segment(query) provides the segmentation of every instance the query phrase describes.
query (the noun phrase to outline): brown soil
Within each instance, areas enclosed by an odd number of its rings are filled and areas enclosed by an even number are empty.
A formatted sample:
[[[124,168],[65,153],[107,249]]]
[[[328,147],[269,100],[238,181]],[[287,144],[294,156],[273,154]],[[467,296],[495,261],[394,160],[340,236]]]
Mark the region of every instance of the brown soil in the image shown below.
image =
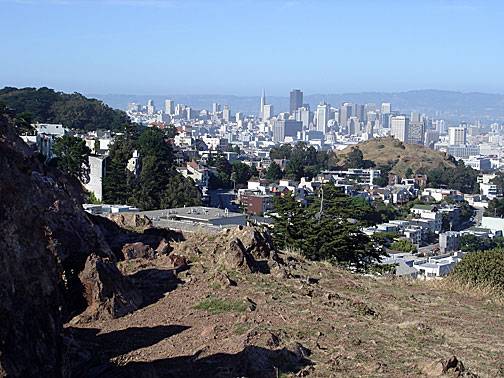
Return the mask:
[[[177,273],[167,255],[153,260],[136,259],[119,263],[119,269],[140,281],[144,280],[144,289],[152,295],[151,304],[119,319],[94,321],[77,327],[68,325],[65,331],[82,345],[88,343],[89,355],[97,354],[91,367],[85,365],[89,375],[99,376],[172,377],[206,376],[223,377],[246,376],[375,377],[413,377],[437,374],[432,368],[438,360],[457,356],[467,370],[481,377],[504,377],[504,313],[502,305],[491,300],[448,289],[439,283],[415,282],[355,275],[323,263],[308,262],[294,254],[280,254],[284,264],[269,263],[270,273],[253,273],[243,270],[230,270],[222,259],[230,235],[224,233],[217,235],[196,234],[189,236],[187,241],[172,244],[175,254],[186,256],[190,262],[189,269]]]

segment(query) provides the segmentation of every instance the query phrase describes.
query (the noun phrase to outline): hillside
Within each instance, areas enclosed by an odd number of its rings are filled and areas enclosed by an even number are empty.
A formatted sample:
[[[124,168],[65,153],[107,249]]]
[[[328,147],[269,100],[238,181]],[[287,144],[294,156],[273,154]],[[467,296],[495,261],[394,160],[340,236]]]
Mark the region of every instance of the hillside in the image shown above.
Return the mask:
[[[113,109],[99,100],[87,98],[79,93],[68,94],[61,92],[57,92],[48,88],[19,88],[6,87],[0,90],[0,104],[4,104],[18,114],[27,112],[33,122],[52,123],[62,123],[65,127],[89,131],[99,129],[104,129],[119,130],[126,124],[131,124],[125,112]]]
[[[343,150],[336,153],[336,163],[344,160],[346,155],[351,151],[352,147],[357,147],[362,151],[364,159],[373,161],[377,167],[391,165],[391,172],[399,175],[403,177],[410,167],[414,173],[426,173],[430,170],[441,167],[447,167],[452,168],[456,166],[452,161],[448,159],[444,153],[433,150],[420,145],[408,144],[404,144],[393,138],[387,137],[374,139],[360,143],[356,146],[348,147]]]
[[[15,134],[9,118],[1,115],[0,120],[0,267],[0,376],[97,377],[347,377],[400,377],[441,376],[496,377],[504,375],[504,306],[500,302],[443,284],[361,276],[324,263],[306,261],[295,253],[277,251],[267,233],[256,229],[239,227],[212,233],[199,232],[185,233],[154,228],[149,220],[136,214],[118,214],[108,218],[87,215],[74,200],[72,184],[58,172],[42,164],[38,158]]]
[[[442,375],[441,359],[445,361],[454,355],[464,363],[466,377],[495,377],[504,375],[504,338],[503,305],[446,287],[441,283],[379,279],[355,275],[323,263],[310,262],[293,253],[257,255],[261,244],[254,242],[250,229],[236,229],[215,234],[185,234],[186,240],[172,244],[174,254],[186,256],[191,262],[187,270],[177,275],[178,283],[155,303],[118,319],[90,322],[72,330],[81,334],[98,334],[99,348],[94,353],[102,353],[101,363],[109,362],[104,369],[104,376],[165,377],[272,377],[283,376],[336,377],[417,377]],[[172,261],[164,256],[153,260],[140,259],[121,262],[119,266],[128,275],[135,276],[147,271],[165,271],[173,269]],[[261,264],[265,269],[254,271],[252,266]],[[236,240],[243,244],[244,249],[237,248]]]

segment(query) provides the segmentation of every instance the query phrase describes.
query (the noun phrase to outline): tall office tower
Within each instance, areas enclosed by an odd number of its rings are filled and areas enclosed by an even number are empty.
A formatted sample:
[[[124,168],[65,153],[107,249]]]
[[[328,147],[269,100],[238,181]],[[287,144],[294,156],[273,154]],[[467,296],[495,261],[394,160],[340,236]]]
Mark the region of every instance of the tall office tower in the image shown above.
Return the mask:
[[[260,112],[259,116],[261,120],[263,117],[264,105],[266,105],[266,98],[265,91],[263,88],[260,103]]]
[[[433,129],[434,129],[439,132],[440,135],[446,135],[447,133],[447,128],[446,124],[444,120],[433,120],[432,123]]]
[[[186,114],[186,119],[189,120],[193,119],[194,117],[194,111],[191,107],[187,107],[185,108]]]
[[[182,104],[177,104],[175,108],[175,115],[182,116],[184,115],[186,106]]]
[[[391,127],[391,135],[397,139],[404,143],[408,143],[409,133],[409,118],[405,116],[393,116],[390,121]]]
[[[424,146],[434,149],[434,144],[438,142],[439,140],[439,132],[436,130],[429,129],[425,131]]]
[[[384,114],[390,114],[392,112],[392,108],[391,103],[385,102],[381,104],[381,113]]]
[[[378,119],[378,115],[377,115],[376,111],[368,111],[366,115],[366,118],[368,122],[374,122]]]
[[[149,99],[147,102],[147,112],[149,115],[153,115],[155,112],[155,106],[152,99]]]
[[[229,105],[224,105],[223,112],[223,117],[224,121],[229,122],[230,120],[230,109]]]
[[[237,122],[242,121],[244,120],[244,116],[242,112],[237,112],[235,115],[235,121]]]
[[[340,108],[339,115],[339,121],[340,127],[344,127],[346,128],[348,120],[352,115],[352,104],[350,103],[343,103]]]
[[[302,122],[294,120],[287,119],[289,120],[285,120],[275,119],[273,127],[273,141],[277,143],[283,143],[286,136],[292,137],[293,139],[297,139],[297,134],[302,131]]]
[[[418,144],[422,145],[424,144],[424,140],[425,126],[423,121],[411,121],[410,119],[409,127],[407,143],[410,144]]]
[[[463,145],[467,144],[467,130],[464,126],[458,127],[452,127],[448,128],[448,131],[449,145]]]
[[[411,112],[410,118],[410,122],[419,122],[421,121],[421,117],[420,113],[416,112]]]
[[[361,124],[358,117],[353,116],[348,119],[347,123],[347,127],[348,135],[360,135],[362,132],[361,128]]]
[[[263,107],[263,115],[262,119],[264,120],[268,120],[274,116],[274,110],[273,105],[269,104],[265,104]]]
[[[220,105],[217,103],[213,103],[212,106],[212,114],[215,115],[220,111]]]
[[[165,100],[165,104],[164,109],[165,114],[173,115],[174,113],[174,101],[172,100],[167,100],[169,99]]]
[[[321,102],[317,107],[316,117],[317,119],[317,131],[322,131],[325,135],[326,131],[326,128],[328,120],[329,111],[329,107],[330,107],[327,103],[323,102]]]
[[[290,93],[290,114],[294,114],[296,110],[303,106],[303,93],[301,90],[297,89],[293,89]]]
[[[308,130],[310,125],[313,121],[313,114],[309,109],[309,108],[304,106],[300,108],[299,108],[296,114],[296,119],[297,121],[301,121],[304,129]]]
[[[364,105],[355,104],[353,105],[352,116],[357,117],[360,121],[364,122],[365,120]]]

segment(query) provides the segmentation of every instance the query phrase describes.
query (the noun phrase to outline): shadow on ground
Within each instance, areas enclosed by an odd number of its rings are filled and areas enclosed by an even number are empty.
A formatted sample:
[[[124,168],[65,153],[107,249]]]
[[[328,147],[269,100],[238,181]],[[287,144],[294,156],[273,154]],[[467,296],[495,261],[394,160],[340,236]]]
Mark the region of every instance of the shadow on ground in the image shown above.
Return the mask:
[[[276,377],[283,373],[295,373],[307,366],[311,365],[311,361],[305,357],[303,350],[294,348],[272,350],[256,346],[247,346],[240,352],[235,354],[219,353],[207,356],[201,357],[202,350],[192,355],[162,359],[149,362],[130,362],[123,365],[111,363],[109,359],[143,348],[156,344],[163,340],[186,330],[191,327],[180,325],[151,327],[134,327],[98,335],[98,330],[94,328],[66,328],[67,369],[66,376],[71,377],[153,377],[166,377],[170,378],[181,377],[259,377],[263,378]]]
[[[127,277],[131,280],[131,281],[136,289],[141,293],[143,299],[141,308],[156,302],[164,296],[168,292],[176,289],[178,285],[184,283],[176,275],[173,270],[168,270],[153,268],[149,269],[144,269]]]

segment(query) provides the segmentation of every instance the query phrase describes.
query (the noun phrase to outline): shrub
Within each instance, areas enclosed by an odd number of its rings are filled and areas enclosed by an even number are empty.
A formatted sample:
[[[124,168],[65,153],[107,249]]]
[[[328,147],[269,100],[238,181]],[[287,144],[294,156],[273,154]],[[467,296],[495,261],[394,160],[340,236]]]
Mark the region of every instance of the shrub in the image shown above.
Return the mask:
[[[417,250],[416,246],[413,244],[408,240],[399,240],[394,242],[390,245],[390,249],[397,251],[406,252],[416,252]]]
[[[504,250],[500,249],[494,249],[492,250],[468,253],[455,268],[451,276],[460,283],[485,288],[490,288],[504,293]]]

